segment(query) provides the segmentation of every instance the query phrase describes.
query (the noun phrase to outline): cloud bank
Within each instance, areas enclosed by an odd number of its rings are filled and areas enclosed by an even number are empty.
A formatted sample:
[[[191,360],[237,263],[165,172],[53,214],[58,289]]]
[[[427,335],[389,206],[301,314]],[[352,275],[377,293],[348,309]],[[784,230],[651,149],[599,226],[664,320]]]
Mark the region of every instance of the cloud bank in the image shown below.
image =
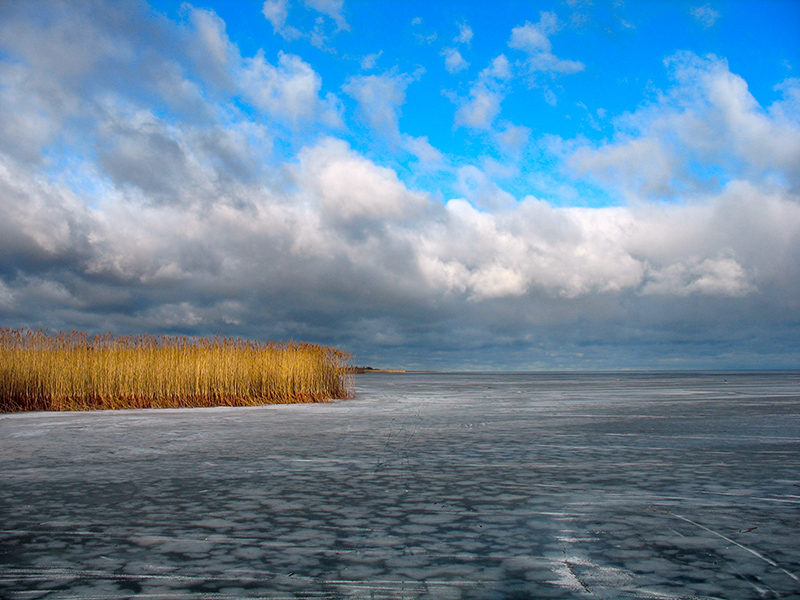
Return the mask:
[[[487,165],[444,156],[425,139],[404,134],[400,118],[407,92],[424,73],[352,74],[336,89],[327,88],[314,66],[290,50],[243,56],[214,12],[188,7],[181,22],[155,15],[137,3],[47,3],[47,14],[35,3],[4,3],[0,9],[0,259],[0,313],[3,325],[127,332],[218,333],[265,339],[298,339],[334,344],[356,354],[356,363],[419,368],[797,367],[800,315],[800,82],[782,82],[782,99],[764,108],[722,58],[680,52],[664,61],[671,85],[652,101],[615,118],[613,137],[600,142],[543,135],[536,144],[564,173],[626,199],[609,207],[565,206],[531,194],[515,195],[487,174]],[[515,73],[509,60],[501,54],[474,81],[467,97],[453,111],[453,124],[508,137],[505,147],[530,145],[530,130],[502,120],[501,102]],[[411,183],[415,177],[356,148],[347,124],[359,121],[377,136],[452,174],[485,181],[461,197]],[[517,68],[566,76],[584,69],[583,63],[554,56],[549,38],[559,30],[554,14],[542,13],[540,22],[514,28],[508,46],[527,55]],[[262,11],[280,37],[292,38],[288,3],[269,0]],[[345,31],[342,2],[305,2]],[[457,43],[469,44],[472,29],[461,23]],[[466,67],[445,52],[453,73]]]

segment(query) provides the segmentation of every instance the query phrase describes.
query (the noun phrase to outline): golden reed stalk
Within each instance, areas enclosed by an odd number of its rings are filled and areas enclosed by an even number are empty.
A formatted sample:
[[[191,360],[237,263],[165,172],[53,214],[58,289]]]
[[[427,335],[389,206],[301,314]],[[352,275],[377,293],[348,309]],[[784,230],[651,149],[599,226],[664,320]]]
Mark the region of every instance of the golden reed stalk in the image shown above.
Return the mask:
[[[200,338],[143,335],[133,336],[90,336],[78,331],[50,333],[45,330],[14,330],[0,327],[0,412],[59,410],[198,407],[203,406],[248,406],[272,403],[314,402],[354,397],[349,354],[330,347],[301,343],[264,343],[224,337]]]

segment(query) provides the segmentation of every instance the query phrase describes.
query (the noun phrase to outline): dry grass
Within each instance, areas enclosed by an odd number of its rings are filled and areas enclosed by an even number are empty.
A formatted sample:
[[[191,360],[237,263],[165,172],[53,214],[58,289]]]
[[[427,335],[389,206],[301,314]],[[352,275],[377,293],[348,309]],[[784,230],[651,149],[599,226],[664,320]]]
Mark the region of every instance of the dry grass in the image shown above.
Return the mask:
[[[348,374],[350,356],[330,347],[299,343],[262,343],[222,337],[194,338],[145,335],[118,337],[109,335],[92,337],[80,332],[50,334],[43,330],[14,330],[0,328],[0,412],[47,410],[68,410],[218,406],[243,406],[273,403],[312,402],[353,396],[352,375]]]

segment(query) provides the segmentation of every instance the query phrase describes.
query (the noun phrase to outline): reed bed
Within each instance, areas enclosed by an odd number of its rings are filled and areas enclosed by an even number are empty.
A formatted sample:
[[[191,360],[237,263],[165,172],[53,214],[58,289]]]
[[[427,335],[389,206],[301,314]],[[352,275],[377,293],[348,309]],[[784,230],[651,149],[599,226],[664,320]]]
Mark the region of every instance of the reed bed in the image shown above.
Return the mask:
[[[145,335],[131,336],[92,336],[78,331],[51,333],[46,330],[15,330],[3,327],[0,331],[0,412],[143,408],[168,408],[214,406],[248,406],[275,403],[314,402],[353,397],[353,377],[350,373],[350,355],[336,349],[314,344],[258,342],[224,337],[202,338]]]

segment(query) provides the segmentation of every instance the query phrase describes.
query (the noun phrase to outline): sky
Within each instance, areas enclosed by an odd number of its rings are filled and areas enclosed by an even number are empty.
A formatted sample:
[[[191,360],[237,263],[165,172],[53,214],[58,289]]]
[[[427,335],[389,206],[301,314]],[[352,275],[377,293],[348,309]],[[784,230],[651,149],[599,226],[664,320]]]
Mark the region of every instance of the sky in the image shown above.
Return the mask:
[[[728,369],[800,368],[800,1],[479,0],[471,1],[264,0],[232,2],[0,0],[0,326],[122,334],[220,335],[329,344],[353,354],[354,364],[388,368],[456,370]]]

